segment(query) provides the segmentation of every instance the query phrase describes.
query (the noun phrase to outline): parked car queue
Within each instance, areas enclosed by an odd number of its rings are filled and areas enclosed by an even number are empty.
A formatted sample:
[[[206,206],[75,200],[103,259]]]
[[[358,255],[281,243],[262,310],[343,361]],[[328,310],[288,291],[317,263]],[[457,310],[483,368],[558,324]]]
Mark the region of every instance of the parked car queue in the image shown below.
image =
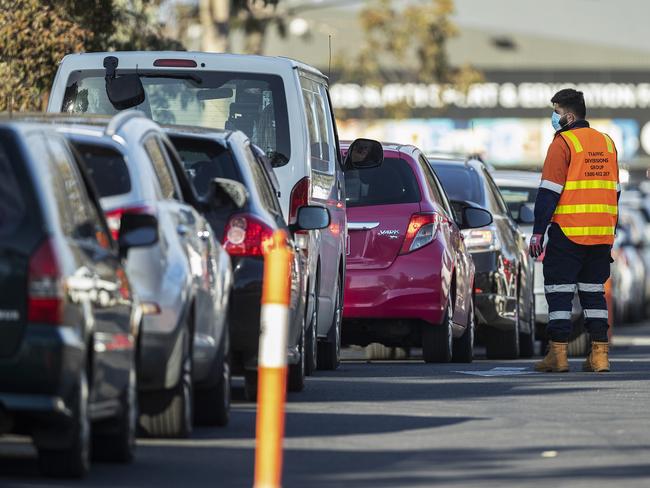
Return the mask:
[[[325,77],[315,68],[284,58],[197,53],[131,52],[69,55],[62,60],[51,92],[47,115],[9,117],[0,121],[0,402],[0,431],[32,436],[44,474],[83,477],[92,458],[125,463],[133,459],[136,434],[158,437],[188,437],[195,425],[227,425],[229,415],[232,374],[243,374],[246,399],[255,400],[264,246],[274,231],[283,230],[293,251],[287,358],[289,366],[288,390],[298,392],[316,369],[337,369],[342,344],[422,347],[425,362],[471,362],[476,338],[486,343],[488,357],[513,358],[533,355],[535,311],[533,270],[519,224],[530,222],[530,212],[523,207],[515,219],[486,167],[480,161],[424,155],[417,147],[363,139],[340,143]]]

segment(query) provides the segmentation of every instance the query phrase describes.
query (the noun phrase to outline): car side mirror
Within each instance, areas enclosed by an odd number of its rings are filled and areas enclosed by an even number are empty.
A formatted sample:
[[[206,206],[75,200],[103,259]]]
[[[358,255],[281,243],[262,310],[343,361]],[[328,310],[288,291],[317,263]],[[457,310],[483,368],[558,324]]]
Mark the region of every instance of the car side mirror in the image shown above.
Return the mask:
[[[126,257],[129,248],[150,246],[158,242],[159,237],[158,228],[158,221],[155,216],[148,214],[123,213],[121,219],[118,239],[119,251],[120,257]]]
[[[457,224],[461,230],[483,227],[489,225],[494,221],[491,213],[485,209],[471,202],[461,201],[455,201],[450,202],[458,221]]]
[[[292,232],[303,230],[314,230],[326,228],[330,225],[330,216],[329,212],[325,207],[317,206],[303,206],[298,209],[298,211],[296,223],[289,227]]]
[[[517,222],[521,224],[533,224],[535,221],[534,211],[529,204],[522,204],[519,209],[518,215]]]
[[[345,157],[344,164],[344,169],[363,169],[380,167],[384,160],[383,148],[380,142],[370,139],[360,138],[354,140],[350,146]]]
[[[238,209],[243,208],[248,200],[249,196],[248,192],[244,185],[234,180],[223,178],[214,178],[210,184],[210,189],[208,195],[208,201],[211,205],[222,206],[233,206]]]
[[[127,74],[116,76],[116,69],[118,65],[118,59],[114,56],[107,56],[103,62],[104,68],[106,69],[105,80],[106,92],[109,100],[115,109],[119,110],[123,110],[134,107],[145,101],[145,92],[142,83],[138,74]]]

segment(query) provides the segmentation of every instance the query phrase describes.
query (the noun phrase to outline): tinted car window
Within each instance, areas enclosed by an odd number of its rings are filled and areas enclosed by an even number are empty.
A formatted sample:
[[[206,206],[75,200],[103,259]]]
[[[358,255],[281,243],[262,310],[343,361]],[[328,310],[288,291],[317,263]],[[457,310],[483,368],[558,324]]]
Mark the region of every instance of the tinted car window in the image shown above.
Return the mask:
[[[13,234],[18,227],[23,221],[26,215],[26,205],[21,192],[21,188],[19,185],[10,160],[0,142],[0,236],[7,236]]]
[[[488,187],[488,191],[493,202],[494,208],[498,209],[498,213],[505,215],[509,215],[509,210],[507,206],[500,193],[499,189],[485,168],[483,168],[484,178]]]
[[[432,165],[443,187],[450,199],[468,201],[484,205],[484,197],[482,185],[480,178],[473,167],[461,165],[436,164],[435,161]]]
[[[224,72],[200,72],[193,70],[187,73],[187,78],[167,78],[155,76],[155,71],[141,77],[146,96],[144,102],[137,107],[149,114],[154,121],[164,124],[194,125],[219,129],[241,130],[258,146],[262,148],[275,166],[285,165],[290,159],[289,127],[284,86],[281,76],[266,74]],[[86,70],[73,73],[68,80],[62,108],[62,112],[77,113],[111,114],[118,113],[107,98],[103,71]],[[120,74],[135,73],[131,70],[120,70]],[[174,73],[183,74],[183,70],[173,69]]]
[[[129,172],[127,166],[121,153],[112,148],[105,146],[80,144],[76,144],[76,147],[85,161],[88,172],[94,182],[100,197],[107,197],[125,194],[131,191],[131,182]]]
[[[506,186],[499,186],[502,195],[513,217],[518,219],[519,210],[522,204],[534,203],[537,195],[538,187],[520,187],[508,185]]]
[[[159,181],[163,199],[172,199],[176,198],[176,193],[174,185],[174,181],[161,148],[158,142],[154,137],[150,137],[145,141],[144,146],[152,161],[154,169]]]
[[[200,140],[179,136],[171,136],[170,138],[182,160],[184,168],[198,195],[205,196],[209,193],[210,181],[216,178],[225,178],[243,182],[241,175],[231,153],[226,147],[209,140]]]
[[[410,203],[420,202],[421,197],[416,177],[406,161],[396,158],[386,158],[381,166],[362,170],[348,170],[345,174],[346,200],[347,206],[352,207],[366,205],[380,205]]]
[[[331,174],[335,171],[335,166],[336,158],[335,153],[336,149],[333,129],[331,118],[328,117],[327,96],[324,86],[312,80],[302,77],[300,79],[307,118],[307,124],[308,128],[311,153],[311,166],[314,170]]]
[[[270,182],[264,173],[264,169],[256,158],[248,145],[243,151],[245,155],[253,176],[254,183],[261,200],[263,207],[274,214],[278,213],[277,201],[273,193]]]

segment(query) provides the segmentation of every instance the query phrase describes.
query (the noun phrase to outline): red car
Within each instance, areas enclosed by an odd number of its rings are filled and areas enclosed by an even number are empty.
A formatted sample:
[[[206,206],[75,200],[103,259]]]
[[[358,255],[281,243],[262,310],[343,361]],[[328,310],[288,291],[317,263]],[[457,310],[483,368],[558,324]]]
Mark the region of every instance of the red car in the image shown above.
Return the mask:
[[[449,201],[441,184],[419,148],[408,145],[383,144],[384,160],[380,167],[347,168],[345,174],[348,229],[346,273],[342,339],[345,344],[366,345],[375,341],[390,347],[422,347],[425,362],[472,362],[475,323],[473,297],[474,263],[464,244],[461,229],[489,224],[492,218],[489,212],[471,203]],[[358,149],[353,144],[350,154]],[[344,152],[349,147],[343,143]]]

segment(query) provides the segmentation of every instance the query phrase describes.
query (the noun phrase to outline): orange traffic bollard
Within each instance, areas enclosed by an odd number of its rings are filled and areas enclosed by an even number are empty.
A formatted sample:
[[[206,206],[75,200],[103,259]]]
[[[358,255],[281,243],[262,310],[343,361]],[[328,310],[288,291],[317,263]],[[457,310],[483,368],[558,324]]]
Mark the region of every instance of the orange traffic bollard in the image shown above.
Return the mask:
[[[290,296],[291,270],[293,255],[287,244],[287,237],[284,231],[276,231],[269,246],[265,251],[258,363],[258,400],[257,405],[255,471],[254,488],[281,488],[287,369],[288,320]]]

